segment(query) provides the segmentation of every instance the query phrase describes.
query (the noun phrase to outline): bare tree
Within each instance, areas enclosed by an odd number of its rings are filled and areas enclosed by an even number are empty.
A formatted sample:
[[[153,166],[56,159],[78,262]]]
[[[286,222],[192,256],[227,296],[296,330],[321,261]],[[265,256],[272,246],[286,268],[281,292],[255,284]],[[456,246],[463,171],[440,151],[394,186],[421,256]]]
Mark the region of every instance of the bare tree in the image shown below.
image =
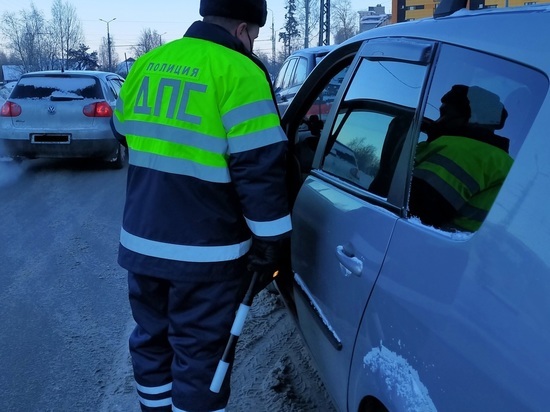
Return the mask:
[[[53,39],[56,45],[56,49],[60,52],[58,54],[66,69],[70,68],[67,66],[69,51],[78,49],[83,42],[84,38],[81,24],[76,12],[76,8],[67,1],[59,0],[53,0],[51,11],[52,17],[50,24],[50,31]]]
[[[109,66],[109,48],[108,41],[107,37],[103,37],[99,49],[98,60],[99,64],[99,68],[103,70],[108,71],[114,72],[116,67],[119,63],[119,59],[118,55],[115,51],[115,42],[112,35],[110,36],[111,58],[111,63]]]
[[[318,37],[319,27],[320,5],[319,0],[296,0],[296,6],[297,10],[296,15],[296,19],[300,33],[303,33],[303,47],[306,48],[317,43],[313,40]]]
[[[2,20],[1,30],[7,41],[7,47],[21,63],[25,72],[39,70],[51,69],[55,67],[56,57],[51,36],[48,30],[48,25],[42,12],[37,9],[32,2],[30,10],[21,10],[19,14],[7,12],[3,13]]]
[[[137,45],[132,47],[136,58],[140,56],[165,43],[162,39],[162,35],[158,33],[158,31],[150,28],[142,29]]]
[[[342,42],[358,33],[358,15],[352,8],[351,0],[334,0],[332,4],[331,21],[331,27],[335,43],[337,44]]]

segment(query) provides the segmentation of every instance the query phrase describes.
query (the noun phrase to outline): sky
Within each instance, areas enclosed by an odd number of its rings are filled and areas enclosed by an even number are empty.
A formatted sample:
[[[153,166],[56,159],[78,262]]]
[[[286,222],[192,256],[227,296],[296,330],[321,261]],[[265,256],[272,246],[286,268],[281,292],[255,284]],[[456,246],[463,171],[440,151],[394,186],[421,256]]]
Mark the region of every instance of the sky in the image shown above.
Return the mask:
[[[115,45],[115,49],[120,61],[124,60],[125,54],[130,58],[131,52],[131,46],[136,43],[143,29],[148,28],[155,30],[161,35],[163,40],[168,41],[180,38],[194,21],[202,19],[198,12],[200,0],[154,0],[150,1],[138,0],[67,0],[76,8],[78,17],[82,23],[86,44],[93,50],[98,50],[102,38],[107,36],[107,25]],[[278,41],[278,32],[284,25],[284,21],[286,0],[268,0],[268,17],[266,25],[260,30],[260,34],[255,44],[255,52],[271,53],[271,24],[273,20],[278,50],[282,47],[282,43]],[[31,0],[0,0],[0,14],[7,12],[18,12],[23,9],[30,10]],[[351,0],[353,11],[359,11],[378,4],[384,5],[388,14],[391,10],[391,0]],[[44,12],[45,17],[49,19],[52,0],[34,0],[35,7]]]

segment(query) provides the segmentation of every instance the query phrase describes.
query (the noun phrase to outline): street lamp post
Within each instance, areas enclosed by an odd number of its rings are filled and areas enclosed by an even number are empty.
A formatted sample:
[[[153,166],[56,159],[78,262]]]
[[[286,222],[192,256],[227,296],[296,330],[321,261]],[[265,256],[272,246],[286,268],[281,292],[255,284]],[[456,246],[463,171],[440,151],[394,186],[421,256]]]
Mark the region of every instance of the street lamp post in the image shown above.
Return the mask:
[[[276,51],[276,41],[275,37],[274,20],[274,14],[272,9],[268,8],[267,8],[271,13],[271,29],[272,35],[271,33],[272,51],[272,65],[276,64],[275,63],[276,55],[275,57]]]
[[[101,21],[107,24],[107,40],[108,52],[108,56],[109,70],[112,70],[112,65],[111,46],[111,42],[110,38],[109,25],[112,21],[116,20],[116,17],[112,19],[107,21],[102,19],[98,19]]]

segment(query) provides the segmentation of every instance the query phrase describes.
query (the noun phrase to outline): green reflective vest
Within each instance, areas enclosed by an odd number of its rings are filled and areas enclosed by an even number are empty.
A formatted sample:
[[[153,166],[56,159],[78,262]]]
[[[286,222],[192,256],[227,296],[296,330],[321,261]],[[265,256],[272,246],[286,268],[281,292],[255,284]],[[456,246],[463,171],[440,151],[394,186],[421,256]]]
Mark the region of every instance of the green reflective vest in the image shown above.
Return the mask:
[[[439,192],[453,207],[457,213],[450,225],[459,229],[473,232],[477,230],[487,215],[513,163],[513,159],[504,151],[490,144],[474,139],[458,136],[442,136],[432,141],[419,143],[416,156],[414,176],[423,180]]]
[[[130,152],[130,159],[136,165],[176,173],[197,173],[197,177],[218,182],[228,182],[227,160],[230,153],[254,149],[259,144],[263,145],[287,140],[278,127],[280,121],[273,103],[268,83],[264,81],[264,74],[249,58],[221,45],[193,38],[185,38],[155,50],[145,58],[138,59],[132,68],[132,72],[143,72],[145,76],[129,76],[122,89],[115,113],[115,126],[120,133],[126,136]],[[236,64],[244,73],[234,73]],[[203,56],[217,56],[207,61]],[[243,61],[237,65],[235,59]]]

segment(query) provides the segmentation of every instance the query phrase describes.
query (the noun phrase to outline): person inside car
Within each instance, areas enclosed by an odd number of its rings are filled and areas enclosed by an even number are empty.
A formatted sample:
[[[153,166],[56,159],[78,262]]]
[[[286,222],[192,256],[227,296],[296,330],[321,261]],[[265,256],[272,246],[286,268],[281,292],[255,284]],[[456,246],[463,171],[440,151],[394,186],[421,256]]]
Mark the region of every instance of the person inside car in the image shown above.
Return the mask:
[[[455,85],[441,98],[440,117],[427,127],[427,140],[418,144],[411,186],[409,209],[411,215],[419,217],[424,224],[447,230],[454,230],[474,232],[478,229],[488,213],[514,161],[509,154],[509,139],[496,135],[494,131],[502,128],[507,117],[507,112],[497,95],[478,86]]]

